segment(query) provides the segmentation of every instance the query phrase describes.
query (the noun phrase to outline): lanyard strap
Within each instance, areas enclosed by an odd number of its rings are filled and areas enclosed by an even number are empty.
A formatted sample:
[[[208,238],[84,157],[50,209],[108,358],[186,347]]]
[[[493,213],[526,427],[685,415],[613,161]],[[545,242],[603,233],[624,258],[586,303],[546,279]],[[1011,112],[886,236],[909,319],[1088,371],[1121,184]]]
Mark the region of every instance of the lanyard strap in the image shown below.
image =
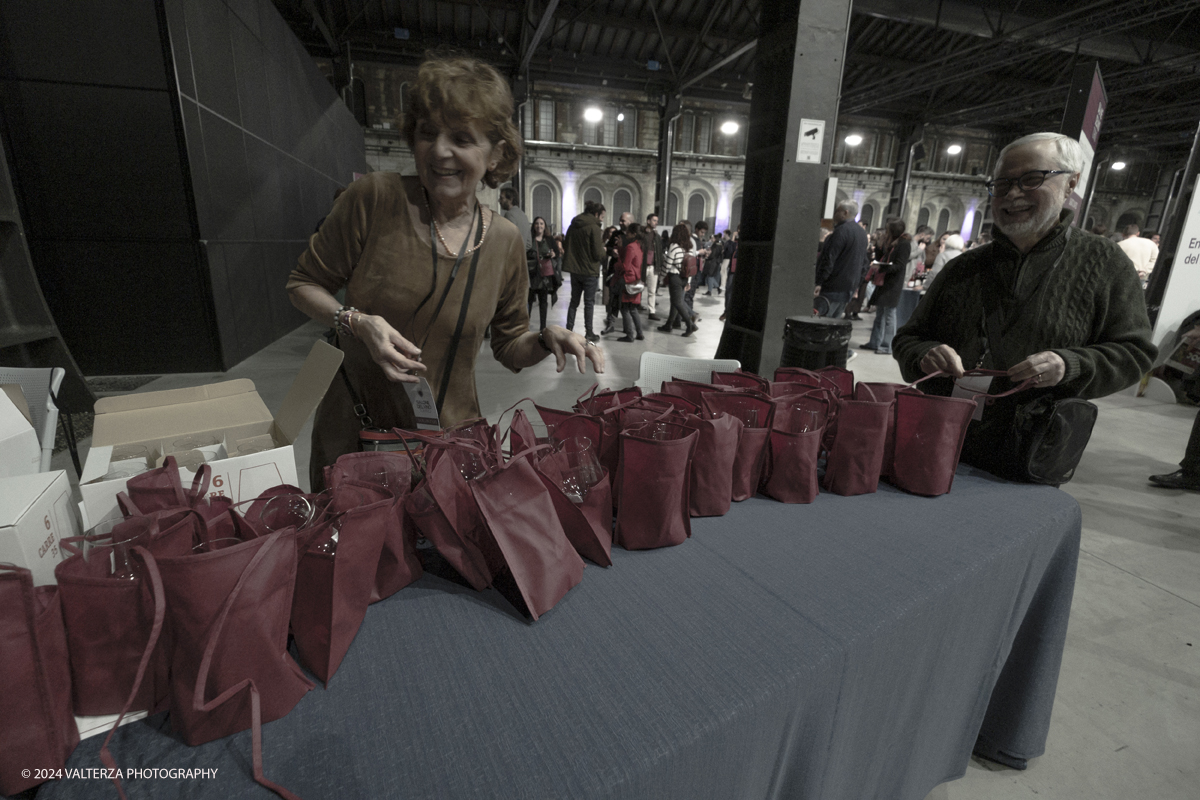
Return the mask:
[[[478,247],[482,240],[482,207],[477,203],[478,226],[474,226],[475,220],[464,238],[448,280],[426,329],[425,334],[418,346],[419,349],[423,349],[451,289],[464,258],[467,253],[472,231],[475,230],[476,260],[478,256]],[[432,281],[430,290],[414,310],[412,318],[415,326],[416,316],[432,296],[436,288],[438,256],[437,249],[437,233],[430,210],[431,217],[429,227],[431,246]]]

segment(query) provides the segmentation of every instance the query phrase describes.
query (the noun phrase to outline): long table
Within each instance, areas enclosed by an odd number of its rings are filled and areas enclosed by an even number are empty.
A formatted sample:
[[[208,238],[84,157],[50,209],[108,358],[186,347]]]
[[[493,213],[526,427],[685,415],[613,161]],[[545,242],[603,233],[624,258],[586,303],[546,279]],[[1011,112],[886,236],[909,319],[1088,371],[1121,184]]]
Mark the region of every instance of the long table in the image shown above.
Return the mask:
[[[1044,749],[1073,591],[1081,521],[1077,503],[1057,489],[1009,484],[962,466],[951,494],[932,499],[910,496],[883,484],[877,494],[847,498],[824,494],[809,506],[785,505],[758,497],[735,505],[725,517],[693,520],[693,537],[681,546],[640,553],[614,549],[612,568],[587,567],[582,583],[536,623],[525,622],[493,589],[482,594],[430,574],[372,609],[330,688],[311,691],[287,717],[263,727],[266,776],[305,798],[892,798],[920,800],[939,783],[962,776],[975,744],[1016,759],[1037,757]],[[273,797],[250,779],[249,732],[191,749],[173,737],[162,715],[124,727],[114,739],[113,753],[121,767],[218,769],[216,779],[125,781],[129,797],[239,798]],[[110,784],[94,780],[62,780],[42,787],[38,799],[116,796]],[[82,742],[68,767],[99,767],[100,736]]]

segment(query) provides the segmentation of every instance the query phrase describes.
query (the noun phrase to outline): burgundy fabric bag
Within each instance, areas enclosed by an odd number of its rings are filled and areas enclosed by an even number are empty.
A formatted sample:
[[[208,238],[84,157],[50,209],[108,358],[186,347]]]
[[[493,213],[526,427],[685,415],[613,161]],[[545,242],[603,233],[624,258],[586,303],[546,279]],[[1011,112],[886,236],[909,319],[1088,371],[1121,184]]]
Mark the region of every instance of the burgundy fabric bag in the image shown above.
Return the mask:
[[[722,413],[715,416],[701,416],[693,415],[685,418],[682,424],[697,431],[698,435],[692,459],[689,511],[692,517],[721,516],[727,513],[731,504],[733,492],[733,473],[742,426],[742,422],[734,416]]]
[[[670,381],[663,381],[661,390],[662,394],[681,396],[699,407],[702,403],[702,394],[736,388],[726,386],[674,378]]]
[[[896,393],[895,408],[895,447],[890,482],[905,491],[922,496],[937,496],[950,491],[969,424],[977,406],[977,399],[1003,397],[1027,388],[1032,383],[1028,380],[998,395],[975,394],[973,399],[928,395],[915,388],[919,383],[944,374],[934,371]],[[1005,375],[1003,371],[969,370],[966,375],[996,377]]]
[[[766,395],[725,392],[713,392],[702,395],[706,414],[727,414],[742,421],[732,472],[731,499],[739,502],[754,496],[761,481],[768,456],[768,444],[775,406]]]
[[[287,638],[297,567],[296,535],[293,529],[286,529],[215,551],[157,559],[157,569],[161,573],[169,624],[174,636],[171,663],[171,718],[173,726],[193,747],[285,716],[313,686],[287,652]]]
[[[818,460],[825,429],[819,428],[805,432],[793,432],[790,410],[791,406],[777,407],[770,436],[770,446],[769,467],[762,488],[763,493],[784,503],[812,503],[819,493],[818,474]]]
[[[490,474],[470,482],[469,487],[488,531],[498,546],[525,603],[527,612],[535,621],[566,595],[582,578],[584,563],[565,534],[548,491],[532,465],[527,450],[493,470]]]
[[[372,596],[380,555],[390,531],[400,528],[397,501],[391,497],[335,515],[319,525],[307,548],[300,553],[291,610],[291,628],[301,663],[327,686],[347,652],[362,623]]]
[[[701,410],[701,405],[681,396],[661,393],[652,393],[643,396],[641,399],[645,404],[655,403],[660,405],[665,404],[672,406],[675,410],[685,414],[698,414]],[[638,407],[637,403],[631,407]]]
[[[550,496],[565,534],[578,553],[601,566],[611,566],[613,507],[611,482],[608,472],[604,471],[602,480],[590,488],[582,503],[574,503],[562,489],[560,474],[566,463],[562,454],[550,454],[535,462],[535,467]]]
[[[518,453],[549,440],[543,440],[537,437],[531,423],[523,410],[516,410],[509,431],[509,444],[511,453]]]
[[[143,579],[127,580],[111,577],[108,558],[93,558],[86,562],[74,545],[84,537],[63,539],[63,549],[73,554],[55,567],[68,646],[74,712],[84,717],[120,713],[129,698],[153,622],[154,601]],[[159,556],[185,555],[201,540],[206,524],[195,512],[183,512],[172,523],[170,518],[133,517],[112,530],[111,541],[124,541],[148,533],[147,548]],[[167,709],[169,695],[168,672],[169,667],[168,640],[161,636],[147,674],[129,708],[154,713]]]
[[[354,452],[339,457],[327,477],[326,486],[334,489],[331,505],[335,514],[349,509],[340,504],[336,489],[343,484],[355,484],[363,491],[372,490],[385,492],[393,498],[393,512],[397,524],[387,525],[370,598],[372,603],[385,599],[419,578],[424,573],[416,553],[416,534],[407,521],[403,512],[404,502],[412,487],[412,463],[407,456],[392,452]],[[365,505],[379,501],[374,497],[361,497],[358,501]]]
[[[859,382],[855,388],[855,399],[892,403],[892,410],[888,417],[888,422],[880,476],[885,478],[891,475],[894,456],[895,434],[895,407],[894,403],[897,391],[906,388],[906,384],[870,382]]]
[[[426,447],[426,477],[405,500],[404,509],[414,522],[418,531],[428,539],[452,567],[475,589],[481,591],[491,585],[494,575],[503,568],[503,556],[487,531],[468,485],[446,447]]]
[[[620,501],[616,518],[615,538],[618,544],[628,550],[649,549],[681,544],[691,535],[689,510],[692,457],[699,434],[695,430],[673,423],[664,423],[672,439],[661,440],[644,438],[637,429],[622,432],[620,436],[620,459],[617,477]]]
[[[71,689],[66,640],[57,586],[34,587],[30,570],[0,563],[0,688],[0,795],[14,795],[43,782],[37,775],[39,770],[61,770],[79,742],[79,735],[71,707]]]
[[[886,446],[886,437],[893,411],[893,402],[881,402],[838,399],[837,428],[828,456],[824,484],[824,488],[838,495],[847,496],[874,493],[877,489]]]
[[[578,397],[575,406],[578,411],[590,414],[597,414],[614,406],[623,405],[643,395],[640,387],[634,386],[618,390],[608,390],[597,393],[598,384],[593,384],[589,391]]]
[[[724,372],[712,371],[711,376],[711,383],[715,385],[745,388],[766,392],[769,386],[769,381],[756,374],[739,369],[733,372]]]
[[[831,366],[813,370],[797,367],[779,367],[774,374],[774,382],[794,382],[805,383],[818,388],[827,388],[837,393],[838,397],[851,397],[853,393],[853,375],[851,371]]]
[[[854,373],[850,370],[835,366],[827,366],[814,370],[817,374],[832,381],[837,387],[839,395],[844,398],[848,398],[853,397],[855,388]]]
[[[169,455],[165,458],[163,466],[129,478],[126,484],[126,491],[118,494],[118,503],[125,516],[141,516],[160,511],[187,508],[197,505],[207,494],[211,477],[211,468],[206,463],[196,472],[191,487],[185,490],[182,485],[178,467],[174,456]]]

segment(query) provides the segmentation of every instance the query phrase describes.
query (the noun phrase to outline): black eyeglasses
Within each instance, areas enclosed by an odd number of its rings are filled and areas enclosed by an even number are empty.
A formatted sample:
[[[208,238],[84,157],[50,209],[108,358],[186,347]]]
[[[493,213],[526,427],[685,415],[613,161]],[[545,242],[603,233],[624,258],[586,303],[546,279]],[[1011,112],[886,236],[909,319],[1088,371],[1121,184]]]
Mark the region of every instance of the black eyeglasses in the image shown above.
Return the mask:
[[[1022,190],[1029,191],[1039,188],[1048,177],[1059,174],[1071,174],[1070,170],[1032,170],[1021,175],[1015,179],[1000,179],[987,182],[985,185],[990,196],[995,197],[1002,197],[1007,195],[1014,185],[1020,186]]]

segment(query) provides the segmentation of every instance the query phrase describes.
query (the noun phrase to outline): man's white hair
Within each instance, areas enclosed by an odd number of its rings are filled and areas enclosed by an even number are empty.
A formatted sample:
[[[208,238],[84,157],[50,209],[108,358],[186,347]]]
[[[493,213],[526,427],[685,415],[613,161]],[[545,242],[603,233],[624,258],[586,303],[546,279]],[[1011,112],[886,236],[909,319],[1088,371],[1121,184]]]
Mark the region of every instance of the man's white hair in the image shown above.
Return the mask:
[[[853,218],[857,215],[858,207],[854,201],[850,200],[846,200],[838,203],[836,209],[846,211],[850,219]]]
[[[1082,171],[1085,159],[1083,149],[1078,141],[1062,134],[1050,132],[1039,132],[1020,137],[1007,145],[1000,151],[998,161],[1011,149],[1023,145],[1047,141],[1053,142],[1055,156],[1058,168],[1074,173],[1078,173]]]
[[[965,244],[961,235],[957,234],[953,234],[948,236],[945,242],[946,249],[956,249],[960,251],[965,249]]]

